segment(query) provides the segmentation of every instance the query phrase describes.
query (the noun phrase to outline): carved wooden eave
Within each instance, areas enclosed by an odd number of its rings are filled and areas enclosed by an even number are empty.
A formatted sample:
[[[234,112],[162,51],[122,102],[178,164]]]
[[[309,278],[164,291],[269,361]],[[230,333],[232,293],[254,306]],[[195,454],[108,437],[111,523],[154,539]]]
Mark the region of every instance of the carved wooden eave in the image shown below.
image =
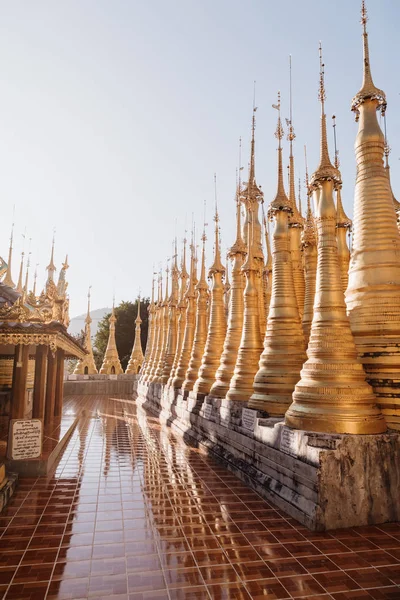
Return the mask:
[[[44,345],[48,346],[53,354],[59,349],[64,350],[65,354],[65,358],[74,358],[83,359],[88,353],[75,339],[66,332],[65,328],[58,324],[50,324],[50,325],[30,323],[20,323],[0,322],[0,344],[9,345]]]

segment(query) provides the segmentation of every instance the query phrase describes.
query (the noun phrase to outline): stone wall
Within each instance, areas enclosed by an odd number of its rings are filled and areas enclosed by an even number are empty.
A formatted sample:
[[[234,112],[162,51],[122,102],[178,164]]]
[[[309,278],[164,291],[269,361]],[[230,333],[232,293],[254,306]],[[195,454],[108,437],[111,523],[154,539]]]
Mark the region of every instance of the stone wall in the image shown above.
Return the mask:
[[[261,412],[246,409],[248,404],[194,396],[192,391],[187,398],[173,390],[164,390],[160,384],[139,385],[137,402],[158,415],[161,421],[172,427],[175,431],[217,458],[263,496],[311,529],[320,530],[400,520],[400,434],[396,432],[376,435],[332,435],[293,430],[285,426],[281,420],[268,418]]]
[[[122,374],[113,376],[96,374],[97,375],[79,375],[69,376],[64,382],[64,395],[115,395],[119,394],[128,395],[133,394],[135,381],[137,380],[137,375],[130,375]]]

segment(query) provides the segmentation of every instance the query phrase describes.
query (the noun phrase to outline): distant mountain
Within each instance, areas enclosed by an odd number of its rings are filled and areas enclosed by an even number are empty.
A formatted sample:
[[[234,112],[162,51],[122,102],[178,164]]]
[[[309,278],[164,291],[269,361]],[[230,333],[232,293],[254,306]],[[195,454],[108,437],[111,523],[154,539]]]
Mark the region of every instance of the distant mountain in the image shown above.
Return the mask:
[[[106,314],[111,313],[112,308],[99,308],[101,309],[92,310],[90,313],[92,320],[91,328],[91,332],[92,338],[96,335],[98,324],[103,318]],[[71,319],[69,327],[68,332],[73,335],[79,334],[85,327],[86,312]]]

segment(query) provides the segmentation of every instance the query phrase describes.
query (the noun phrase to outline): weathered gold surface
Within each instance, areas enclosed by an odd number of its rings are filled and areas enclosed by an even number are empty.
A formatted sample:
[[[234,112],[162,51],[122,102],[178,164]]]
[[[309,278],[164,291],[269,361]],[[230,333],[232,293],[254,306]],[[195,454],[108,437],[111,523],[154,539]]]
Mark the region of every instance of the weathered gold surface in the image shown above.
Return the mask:
[[[276,135],[279,143],[278,148],[278,181],[276,197],[271,204],[270,215],[274,217],[275,223],[272,241],[273,267],[272,293],[263,351],[260,358],[259,367],[254,379],[254,391],[249,402],[249,407],[266,411],[273,416],[280,416],[284,414],[291,401],[291,397],[295,384],[298,380],[301,367],[306,358],[304,344],[304,340],[294,286],[291,256],[289,241],[289,219],[293,209],[293,204],[287,196],[284,187],[283,178],[281,141],[283,132],[279,115]]]
[[[154,301],[154,280],[153,278],[152,289],[152,297],[149,309],[149,329],[148,340],[146,348],[145,364],[141,374],[141,381],[145,382],[150,380],[150,378],[154,364],[157,346],[157,341],[159,330],[157,326],[159,322],[160,298],[160,278],[158,281],[158,296],[156,304]]]
[[[167,349],[169,317],[169,266],[166,269],[166,286],[164,299],[162,303],[160,321],[160,325],[161,331],[159,341],[159,346],[157,359],[154,374],[152,380],[153,383],[161,383],[161,380],[163,372],[163,367]]]
[[[142,367],[144,361],[144,357],[141,342],[141,326],[142,320],[140,316],[140,296],[138,300],[137,316],[135,320],[135,336],[134,343],[131,354],[129,362],[127,366],[126,373],[129,374],[138,374]]]
[[[367,18],[364,14],[363,24],[364,60],[364,78],[362,88],[353,100],[352,108],[359,117],[359,129],[355,144],[357,171],[354,210],[354,237],[349,272],[349,281],[346,293],[346,304],[358,352],[367,374],[367,378],[373,387],[380,407],[390,428],[400,429],[400,236],[397,227],[391,187],[383,163],[385,140],[377,119],[377,109],[386,107],[385,94],[373,85],[369,61],[368,40],[365,24]]]
[[[92,320],[90,314],[90,289],[89,287],[88,298],[88,302],[87,315],[85,319],[85,330],[84,345],[88,353],[83,359],[79,360],[74,370],[74,374],[97,374],[98,372],[94,359],[92,346],[91,335],[91,326]]]
[[[337,216],[333,198],[334,185],[340,184],[340,172],[330,163],[326,134],[326,117],[324,109],[325,94],[323,65],[321,56],[320,94],[321,106],[321,153],[320,164],[311,181],[312,186],[318,190],[316,213],[316,221],[318,232],[318,251],[317,282],[312,325],[307,353],[308,357],[301,372],[301,378],[295,388],[292,404],[286,413],[285,422],[290,427],[318,432],[363,434],[380,433],[387,429],[371,387],[367,383],[362,365],[357,356],[357,352],[346,311],[337,249],[336,232]]]
[[[179,299],[179,272],[177,260],[177,254],[176,239],[175,241],[175,249],[173,265],[171,271],[171,293],[168,304],[168,325],[165,356],[162,370],[161,383],[165,386],[169,380],[176,352],[177,344],[178,325],[177,316],[178,318],[177,310]]]
[[[225,270],[221,261],[219,231],[219,219],[218,212],[216,209],[215,218],[215,237],[214,260],[209,270],[209,275],[212,279],[211,295],[210,300],[210,318],[208,328],[207,337],[201,364],[198,373],[197,379],[193,387],[193,391],[198,394],[208,394],[214,382],[217,369],[219,365],[225,339],[226,331],[226,321],[224,297],[224,286],[222,280]]]
[[[306,348],[308,347],[308,343],[313,316],[313,312],[316,284],[317,254],[317,237],[314,216],[312,212],[310,198],[311,193],[307,187],[307,213],[306,220],[302,236],[303,251],[304,257],[305,283],[305,291],[304,310],[302,320],[302,325]],[[317,198],[320,192],[315,189],[314,194]]]
[[[208,286],[205,274],[205,243],[206,239],[205,232],[203,232],[202,241],[203,242],[201,264],[200,279],[196,286],[197,297],[196,310],[196,322],[193,343],[188,367],[185,375],[185,379],[182,386],[182,391],[187,392],[192,391],[194,384],[197,379],[199,369],[204,351],[207,335],[207,314]]]
[[[345,213],[343,207],[341,197],[341,185],[338,185],[336,189],[337,222],[336,227],[336,231],[338,250],[339,264],[340,268],[343,292],[346,291],[348,284],[348,276],[350,257],[350,251],[347,242],[347,235],[352,223]]]
[[[225,271],[224,296],[225,316],[226,320],[228,319],[229,313],[229,309],[231,285],[229,277],[229,263],[228,256],[226,260]]]
[[[216,373],[215,381],[210,390],[210,396],[221,398],[225,397],[229,389],[230,382],[236,365],[237,356],[242,334],[243,323],[244,301],[243,297],[245,282],[245,278],[242,268],[246,253],[246,247],[243,241],[241,229],[240,183],[237,190],[236,207],[236,239],[228,253],[229,258],[233,259],[232,278],[230,293],[229,311],[227,329],[219,367]]]
[[[262,341],[260,330],[258,291],[256,284],[256,278],[259,268],[254,257],[253,240],[254,229],[249,227],[254,224],[254,219],[251,217],[246,219],[248,224],[248,232],[247,236],[248,244],[247,258],[241,269],[246,274],[246,284],[244,292],[244,310],[242,334],[235,367],[227,395],[227,400],[238,401],[248,401],[253,391],[253,382],[259,358],[262,351]],[[247,206],[247,211],[251,211],[253,206],[250,201]]]
[[[181,351],[176,370],[172,382],[172,388],[179,389],[182,387],[188,367],[192,350],[195,330],[196,306],[196,296],[195,287],[197,279],[195,249],[193,240],[192,239],[191,250],[190,275],[188,287],[185,295],[187,303],[186,316],[186,322]]]
[[[113,303],[112,313],[109,319],[109,337],[107,346],[102,365],[100,370],[100,374],[119,374],[124,373],[120,362],[116,345],[115,336],[115,326],[116,320],[114,308],[114,304]]]
[[[186,238],[184,241],[182,261],[180,275],[180,290],[179,301],[177,307],[177,337],[176,350],[167,385],[171,386],[174,378],[181,353],[184,336],[186,325],[187,301],[186,295],[188,283],[189,275],[186,268]]]
[[[266,320],[268,319],[268,315],[272,291],[272,257],[267,221],[264,215],[263,223],[264,221],[264,230],[266,249],[267,256],[266,261],[264,268],[264,285],[263,289],[264,291],[264,305]]]
[[[10,239],[10,243],[8,257],[7,270],[4,278],[3,281],[4,284],[12,288],[16,287],[15,286],[15,285],[12,278],[12,268],[13,238],[13,233],[14,225],[13,223],[12,227]]]

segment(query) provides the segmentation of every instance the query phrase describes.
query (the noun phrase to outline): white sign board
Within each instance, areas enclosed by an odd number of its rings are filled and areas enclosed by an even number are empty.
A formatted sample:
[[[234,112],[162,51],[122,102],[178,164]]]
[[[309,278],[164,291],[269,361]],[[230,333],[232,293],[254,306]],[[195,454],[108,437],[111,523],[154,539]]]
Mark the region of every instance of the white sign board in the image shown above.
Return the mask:
[[[110,374],[109,377],[110,380],[117,380],[117,374]]]
[[[255,427],[257,418],[257,411],[245,408],[243,409],[242,410],[242,426],[247,429],[253,431]]]
[[[84,380],[88,380],[89,379],[89,375],[88,374],[84,374],[83,377]]]
[[[24,420],[11,420],[10,424],[10,428],[8,448],[8,458],[15,460],[23,460],[36,458],[40,457],[42,450],[42,421],[39,419],[26,419]]]
[[[209,419],[211,418],[212,410],[212,405],[210,404],[206,404],[203,408],[203,416],[205,419]]]
[[[68,380],[73,381],[77,380],[77,375],[75,374],[71,374],[68,376]]]

